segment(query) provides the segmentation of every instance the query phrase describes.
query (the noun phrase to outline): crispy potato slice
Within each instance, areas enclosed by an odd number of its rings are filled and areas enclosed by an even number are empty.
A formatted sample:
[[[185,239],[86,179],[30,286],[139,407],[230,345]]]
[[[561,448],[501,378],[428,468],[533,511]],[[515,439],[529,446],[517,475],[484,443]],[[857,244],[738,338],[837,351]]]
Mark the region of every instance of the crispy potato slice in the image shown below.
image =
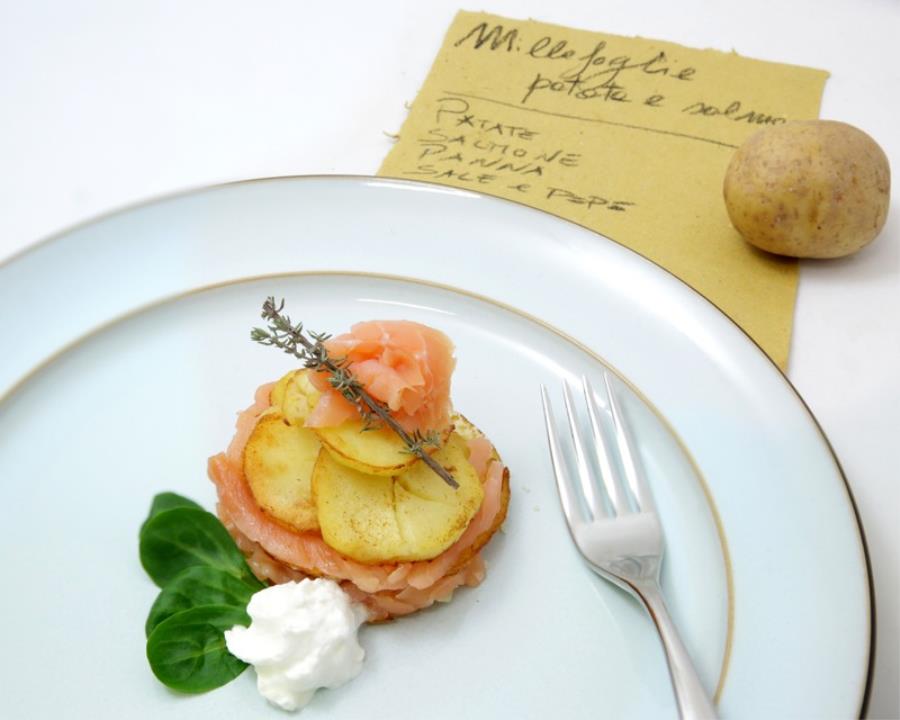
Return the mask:
[[[399,436],[389,428],[364,430],[364,423],[360,420],[352,420],[331,428],[317,428],[316,432],[320,440],[337,462],[363,473],[382,476],[394,476],[409,468],[416,463],[418,458],[407,451],[406,446]],[[453,427],[448,425],[441,437],[441,443],[445,443]]]
[[[299,371],[294,370],[287,373],[278,380],[272,388],[269,395],[271,406],[280,410],[287,385],[292,381],[294,376],[294,374]]]
[[[394,511],[394,478],[364,474],[339,463],[324,448],[320,453],[313,472],[312,485],[322,536],[326,543],[347,557],[363,562],[378,563],[401,548],[403,543]]]
[[[284,416],[295,426],[302,427],[318,400],[321,393],[310,383],[308,370],[297,370],[290,374],[289,380],[285,383],[283,392],[279,396],[280,409]],[[271,396],[273,405],[275,405],[276,397],[275,388]]]
[[[254,498],[262,508],[274,517],[301,531],[318,529],[318,513],[311,495],[311,477],[321,446],[315,434],[311,430],[293,425],[276,409],[261,416],[249,438],[243,453],[243,470]]]
[[[434,558],[455,542],[463,532],[483,500],[483,490],[480,481],[468,460],[468,448],[462,436],[451,435],[446,445],[435,453],[435,459],[449,469],[459,484],[458,490],[451,488],[422,462],[395,477],[380,476],[360,472],[340,463],[326,449],[321,452],[313,472],[312,486],[322,535],[326,543],[344,555],[361,562],[376,563],[423,560]]]
[[[365,426],[362,420],[353,419],[335,427],[314,429],[321,443],[326,446],[336,460],[342,464],[363,473],[385,476],[393,476],[412,466],[417,460],[416,456],[407,452],[404,442],[389,428],[363,430]],[[278,409],[293,425],[302,426],[318,401],[320,394],[308,379],[311,371],[300,369],[287,374],[276,383],[270,396],[273,407]],[[441,444],[445,442],[453,427],[447,427],[441,435]]]
[[[461,413],[455,412],[451,416],[451,421],[455,433],[461,436],[465,440],[470,440],[475,438],[484,437],[484,433],[464,416]]]
[[[418,462],[405,472],[394,478],[397,515],[401,533],[410,549],[410,559],[428,559],[434,557],[454,543],[462,534],[481,504],[484,494],[480,479],[468,459],[468,448],[465,440],[459,434],[452,434],[444,448],[434,454],[435,459],[451,473],[460,486],[455,489],[449,486],[424,463]]]

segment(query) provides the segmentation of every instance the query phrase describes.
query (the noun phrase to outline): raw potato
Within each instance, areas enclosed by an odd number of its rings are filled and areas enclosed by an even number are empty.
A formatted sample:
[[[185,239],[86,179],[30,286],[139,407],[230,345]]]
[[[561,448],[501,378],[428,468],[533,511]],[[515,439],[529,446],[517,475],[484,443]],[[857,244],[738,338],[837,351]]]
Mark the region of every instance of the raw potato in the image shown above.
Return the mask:
[[[459,485],[457,489],[451,488],[422,462],[418,462],[405,472],[393,477],[365,474],[338,463],[326,449],[321,452],[313,473],[312,484],[322,535],[327,544],[342,554],[360,562],[375,563],[426,560],[436,557],[459,538],[480,506],[484,495],[480,480],[468,460],[468,445],[462,437],[453,433],[443,448],[434,454],[435,459],[450,470]]]
[[[301,531],[319,529],[318,513],[311,495],[311,477],[321,446],[315,434],[311,430],[293,425],[277,410],[273,409],[261,416],[249,438],[243,453],[243,467],[245,476],[252,493],[258,504],[272,516]]]
[[[773,253],[795,257],[830,258],[851,254],[868,244],[878,235],[886,220],[890,194],[890,172],[887,157],[875,141],[859,129],[841,122],[816,120],[793,122],[765,129],[753,135],[736,152],[725,175],[724,192],[726,207],[732,223],[747,242]]]

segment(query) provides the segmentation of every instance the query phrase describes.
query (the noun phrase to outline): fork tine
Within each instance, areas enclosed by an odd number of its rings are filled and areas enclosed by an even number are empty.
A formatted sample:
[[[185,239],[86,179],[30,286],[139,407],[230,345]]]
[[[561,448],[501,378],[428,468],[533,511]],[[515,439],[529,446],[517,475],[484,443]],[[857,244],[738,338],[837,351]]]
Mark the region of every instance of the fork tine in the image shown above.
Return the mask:
[[[608,372],[604,371],[604,380],[609,400],[616,437],[624,473],[639,510],[645,512],[655,512],[655,504],[648,485],[643,475],[636,452],[636,445],[631,434],[627,421],[622,412],[617,395],[614,389]]]
[[[578,427],[577,415],[574,408],[574,404],[569,386],[567,382],[562,385],[568,423],[574,446],[579,478],[584,498],[593,518],[604,518],[607,513],[598,492],[599,489],[594,479],[584,447],[581,433]]]
[[[578,519],[583,519],[583,515],[578,505],[576,493],[564,461],[546,387],[542,383],[541,392],[545,423],[552,464],[564,515],[571,531],[573,523]]]
[[[591,383],[587,376],[582,376],[582,383],[594,440],[594,446],[600,470],[601,477],[612,507],[617,516],[630,511],[624,487],[618,473],[614,468],[610,458],[612,457],[604,434],[601,428],[595,394]]]

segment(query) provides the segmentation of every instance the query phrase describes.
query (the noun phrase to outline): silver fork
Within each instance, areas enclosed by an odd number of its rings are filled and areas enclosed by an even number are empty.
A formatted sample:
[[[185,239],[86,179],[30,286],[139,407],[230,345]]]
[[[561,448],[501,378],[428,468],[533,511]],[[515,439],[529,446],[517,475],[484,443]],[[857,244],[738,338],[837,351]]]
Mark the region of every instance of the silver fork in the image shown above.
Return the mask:
[[[541,391],[551,459],[563,511],[575,545],[592,570],[631,594],[644,606],[654,623],[662,641],[680,716],[685,719],[717,717],[714,707],[700,681],[692,661],[669,614],[659,582],[664,546],[663,534],[651,492],[644,478],[631,434],[609,375],[604,371],[604,383],[609,411],[608,416],[615,438],[615,452],[610,446],[601,425],[601,415],[592,386],[587,378],[582,379],[593,443],[586,443],[580,430],[571,393],[567,383],[562,387],[577,469],[578,482],[573,482],[564,459],[546,388],[542,384]],[[593,444],[601,482],[597,481],[586,448]]]

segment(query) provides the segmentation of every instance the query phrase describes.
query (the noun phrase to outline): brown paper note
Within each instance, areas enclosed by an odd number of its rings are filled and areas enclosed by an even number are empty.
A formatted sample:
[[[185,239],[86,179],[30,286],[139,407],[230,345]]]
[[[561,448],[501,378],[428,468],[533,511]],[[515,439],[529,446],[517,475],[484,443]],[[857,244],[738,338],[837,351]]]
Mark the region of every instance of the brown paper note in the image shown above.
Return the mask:
[[[380,169],[380,175],[430,181],[472,189],[520,201],[590,227],[657,262],[697,289],[740,324],[783,369],[787,363],[797,282],[797,262],[762,254],[744,243],[729,222],[722,198],[722,180],[733,150],[755,130],[790,120],[817,118],[827,72],[748,59],[733,53],[693,49],[666,42],[583,31],[531,21],[517,21],[480,13],[459,12],[395,144]]]

